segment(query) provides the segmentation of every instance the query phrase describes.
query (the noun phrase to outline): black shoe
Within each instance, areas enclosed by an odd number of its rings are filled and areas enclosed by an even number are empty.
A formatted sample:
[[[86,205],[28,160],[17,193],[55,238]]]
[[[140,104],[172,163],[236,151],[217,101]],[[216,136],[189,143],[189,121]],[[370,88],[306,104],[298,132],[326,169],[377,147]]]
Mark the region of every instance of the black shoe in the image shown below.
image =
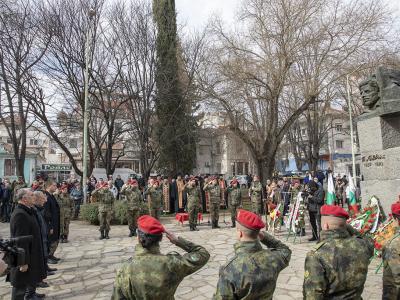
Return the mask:
[[[49,257],[48,260],[48,264],[57,264],[58,262],[58,261],[53,259]]]
[[[193,231],[199,231],[199,229],[195,226],[193,226]]]
[[[57,271],[57,268],[50,268],[48,265],[47,267],[47,271],[49,272],[53,272]]]
[[[42,299],[46,297],[46,295],[45,294],[37,293],[35,291],[35,295],[37,298],[41,298]]]
[[[104,237],[105,239],[109,239],[110,238],[108,234],[108,232],[106,232]]]
[[[100,231],[101,235],[100,235],[99,239],[102,240],[105,238],[104,231]]]
[[[48,271],[47,274],[47,276],[51,276],[57,274],[54,272]]]
[[[39,282],[37,285],[37,287],[41,288],[45,288],[49,287],[49,284],[47,282],[41,281],[43,282]]]
[[[49,260],[50,258],[58,262],[59,261],[62,259],[56,257],[53,255],[54,256],[49,256]]]
[[[193,226],[190,226],[190,231],[194,231]]]
[[[132,231],[132,236],[137,236],[136,229]]]
[[[133,232],[131,231],[130,230],[129,237],[132,237],[133,236]]]
[[[307,240],[310,242],[319,240],[315,237],[313,237]]]

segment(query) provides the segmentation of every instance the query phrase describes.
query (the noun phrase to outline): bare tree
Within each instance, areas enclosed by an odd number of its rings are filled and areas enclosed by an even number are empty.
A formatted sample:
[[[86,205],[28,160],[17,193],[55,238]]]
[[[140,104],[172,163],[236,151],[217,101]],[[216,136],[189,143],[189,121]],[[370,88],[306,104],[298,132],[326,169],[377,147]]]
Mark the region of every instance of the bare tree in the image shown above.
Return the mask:
[[[33,119],[30,115],[30,106],[26,99],[31,94],[35,92],[30,89],[30,85],[34,78],[34,73],[38,64],[42,59],[47,49],[53,34],[51,30],[46,30],[43,25],[43,20],[46,13],[40,1],[31,1],[20,0],[1,2],[0,7],[0,110],[0,118],[7,131],[9,137],[11,141],[14,156],[16,163],[16,172],[18,176],[24,176],[24,165],[26,154],[26,146],[27,130],[32,124]]]
[[[259,174],[263,177],[270,177],[275,167],[275,157],[281,141],[298,118],[320,98],[320,94],[344,74],[338,71],[355,55],[364,50],[374,42],[382,41],[382,34],[378,35],[386,17],[382,5],[373,1],[351,1],[337,0],[333,1],[311,0],[250,0],[245,2],[239,16],[241,21],[234,32],[226,31],[218,20],[212,24],[213,41],[207,66],[200,75],[203,85],[203,90],[210,99],[215,99],[227,113],[231,122],[230,127],[247,145],[257,166]],[[302,91],[295,104],[285,91],[294,84]],[[238,121],[246,123],[245,130],[238,127]],[[240,117],[235,117],[238,112]]]

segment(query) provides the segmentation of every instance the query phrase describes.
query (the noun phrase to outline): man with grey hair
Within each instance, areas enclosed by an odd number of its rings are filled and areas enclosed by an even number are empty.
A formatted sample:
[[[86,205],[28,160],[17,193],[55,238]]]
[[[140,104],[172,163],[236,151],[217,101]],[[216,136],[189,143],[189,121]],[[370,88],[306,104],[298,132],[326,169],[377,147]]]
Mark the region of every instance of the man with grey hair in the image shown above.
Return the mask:
[[[17,246],[25,250],[25,265],[10,269],[9,279],[13,287],[11,300],[15,300],[38,299],[39,295],[35,292],[37,283],[41,282],[46,276],[46,270],[41,230],[34,210],[35,198],[31,190],[27,188],[22,188],[18,190],[15,198],[18,202],[11,217],[10,224],[10,232],[12,238],[24,236],[33,236],[31,241],[23,240],[17,243]]]

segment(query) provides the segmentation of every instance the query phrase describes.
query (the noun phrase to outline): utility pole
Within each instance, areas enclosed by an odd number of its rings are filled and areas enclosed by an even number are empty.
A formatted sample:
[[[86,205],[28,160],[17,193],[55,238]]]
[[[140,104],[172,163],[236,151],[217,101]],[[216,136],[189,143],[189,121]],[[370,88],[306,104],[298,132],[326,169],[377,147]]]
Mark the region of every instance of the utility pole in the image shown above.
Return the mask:
[[[90,46],[92,42],[92,34],[91,29],[92,25],[92,21],[96,14],[95,10],[91,8],[88,13],[89,20],[88,27],[86,34],[85,55],[85,61],[84,84],[84,112],[83,147],[83,156],[82,160],[83,166],[83,174],[82,183],[84,194],[84,203],[87,203],[87,188],[88,166],[88,122],[90,105],[88,100],[89,84],[89,76],[90,56],[91,48]]]

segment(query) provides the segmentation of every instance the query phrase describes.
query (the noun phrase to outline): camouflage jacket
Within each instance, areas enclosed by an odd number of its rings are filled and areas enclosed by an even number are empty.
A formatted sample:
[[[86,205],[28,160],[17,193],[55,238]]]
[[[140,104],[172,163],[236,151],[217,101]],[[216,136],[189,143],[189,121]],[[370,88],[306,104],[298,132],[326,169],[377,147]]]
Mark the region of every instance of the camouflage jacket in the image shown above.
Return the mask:
[[[142,200],[142,196],[140,190],[136,187],[126,184],[124,184],[121,189],[120,192],[121,195],[125,196],[129,210],[133,210],[140,209],[141,204]]]
[[[149,186],[145,192],[145,195],[148,195],[150,198],[150,204],[149,202],[150,207],[155,208],[161,208],[163,204],[162,203],[162,195],[163,197],[162,190],[162,186],[160,186],[157,188],[156,188],[152,186],[150,188]]]
[[[321,243],[318,244],[315,249],[307,253],[305,264],[305,270],[303,288],[303,293],[304,299],[352,299],[356,300],[361,298],[368,271],[368,266],[373,253],[374,246],[372,240],[367,237],[353,236],[350,234],[355,230],[348,228],[325,231],[321,231]]]
[[[140,244],[136,245],[135,251],[135,255],[117,271],[112,298],[114,300],[167,300],[174,299],[174,295],[177,288],[181,281],[187,276],[195,272],[205,265],[209,259],[209,254],[207,250],[201,246],[195,244],[180,237],[175,245],[188,252],[182,256],[176,252],[171,252],[166,255],[160,253],[159,245],[149,249],[143,248]]]
[[[231,187],[228,187],[227,191],[229,195],[230,199],[230,205],[239,206],[242,204],[242,200],[241,189],[239,186],[235,188],[236,187],[229,186]]]
[[[262,195],[262,186],[261,182],[257,182],[259,181],[255,182],[252,182],[251,186],[249,190],[251,198],[251,199],[253,202],[257,201],[261,201]]]
[[[215,300],[224,299],[244,299],[249,300],[272,299],[273,294],[276,286],[276,282],[280,271],[287,267],[289,263],[291,255],[291,250],[284,244],[264,231],[265,236],[261,241],[247,242],[239,242],[234,245],[235,251],[235,255],[230,262],[220,269],[219,279],[216,293],[213,298]],[[263,249],[261,243],[267,246],[270,249]]]
[[[198,187],[196,186],[192,187],[192,186],[187,184],[185,187],[185,191],[187,194],[187,204],[188,208],[198,206],[200,206],[200,191]]]
[[[74,203],[72,199],[68,193],[61,193],[59,194],[55,194],[56,198],[57,201],[60,208],[60,218],[62,219],[67,218],[71,218],[74,207]]]
[[[92,193],[91,195],[94,196],[99,204],[98,208],[99,212],[111,212],[113,209],[114,197],[112,192],[107,188],[101,188],[99,189],[95,189]]]
[[[26,188],[27,186],[28,185],[24,182],[20,182],[14,181],[16,182],[13,182],[12,186],[13,198],[13,202],[16,203],[17,203],[16,197],[18,190],[22,188]]]
[[[382,299],[392,300],[396,300],[400,299],[400,227],[397,228],[397,233],[393,239],[384,247],[382,255],[384,268],[383,275],[383,295]]]
[[[210,202],[215,203],[220,203],[221,195],[221,189],[219,185],[218,184],[214,185],[210,184],[206,184],[203,189],[205,191],[209,193]]]

